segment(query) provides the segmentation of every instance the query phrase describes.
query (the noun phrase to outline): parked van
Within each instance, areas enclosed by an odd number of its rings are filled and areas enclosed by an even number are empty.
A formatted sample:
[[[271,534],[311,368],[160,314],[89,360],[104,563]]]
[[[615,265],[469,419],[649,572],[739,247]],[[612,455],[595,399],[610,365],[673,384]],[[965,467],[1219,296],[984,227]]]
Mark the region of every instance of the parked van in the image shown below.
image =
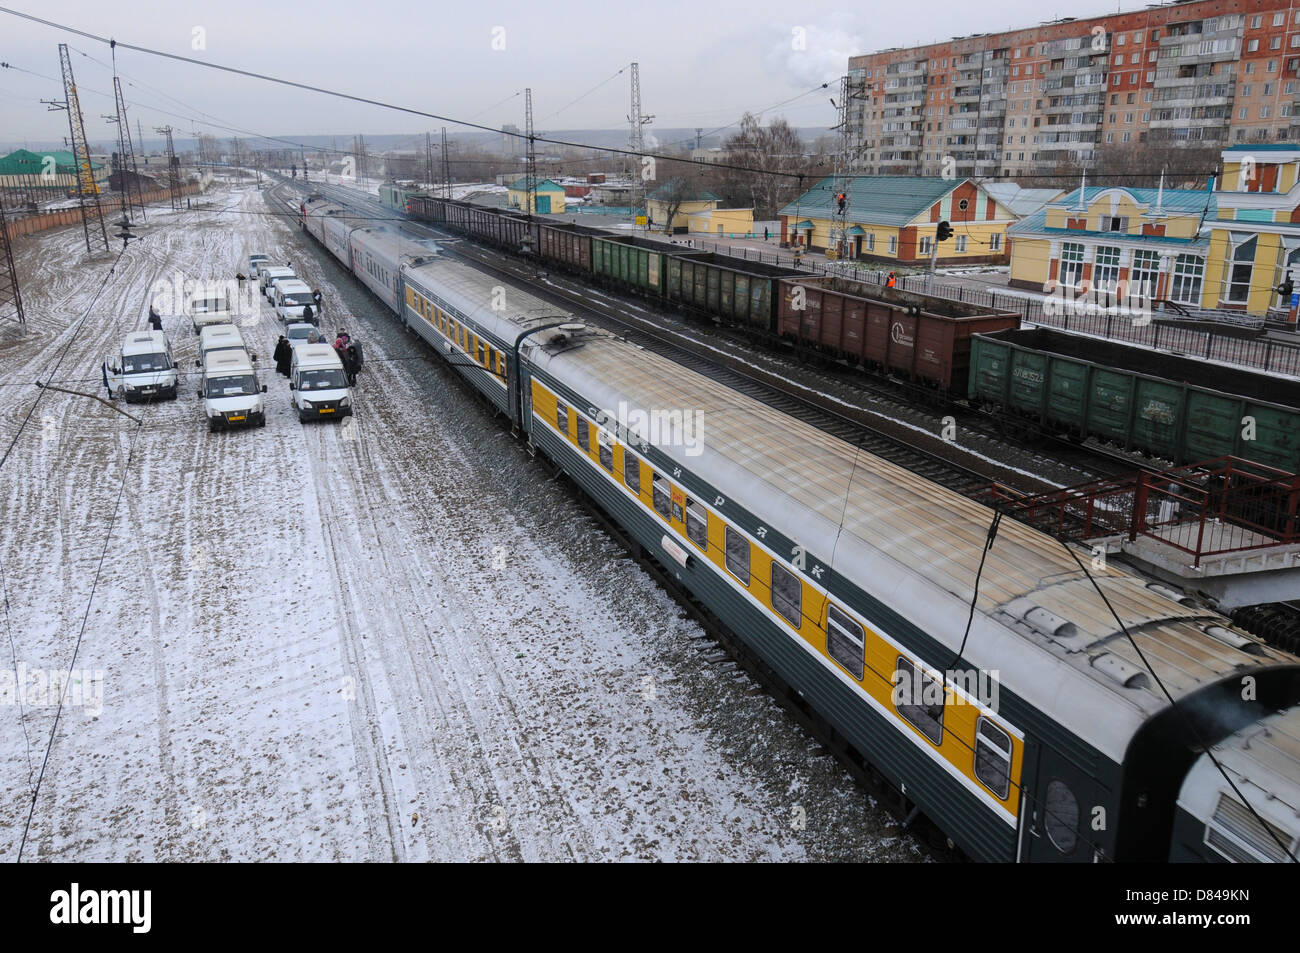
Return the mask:
[[[225,350],[208,354],[203,368],[199,393],[203,400],[204,411],[210,431],[237,426],[265,426],[265,409],[262,395],[267,391],[266,385],[260,385],[250,360],[244,351]]]
[[[247,354],[251,362],[256,362],[257,358],[256,354],[249,354],[241,332],[235,325],[216,325],[203,328],[200,334],[199,355],[195,366],[202,368],[208,354],[221,351],[236,350]]]
[[[292,347],[307,343],[312,332],[318,331],[316,324],[299,321],[294,321],[286,324],[284,334]]]
[[[255,253],[249,255],[249,277],[254,278],[258,277],[260,268],[264,266],[270,266],[270,261],[269,256],[262,254]]]
[[[105,362],[105,374],[110,392],[125,397],[128,402],[135,400],[176,399],[177,393],[177,378],[176,367],[168,340],[163,332],[150,330],[127,333],[117,357]]]
[[[331,345],[323,343],[308,343],[294,346],[290,369],[290,385],[291,403],[303,422],[313,419],[352,416],[351,398],[341,360]]]
[[[190,295],[187,305],[187,313],[190,317],[195,334],[199,333],[202,327],[214,324],[233,324],[235,317],[228,291],[220,286],[215,286],[208,290],[201,289]]]
[[[313,323],[317,322],[312,289],[304,281],[284,279],[276,282],[273,300],[277,314],[281,320],[286,323],[293,321],[309,320]],[[314,308],[311,320],[303,317],[304,311],[307,306]]]
[[[263,294],[269,299],[272,291],[268,286],[269,282],[276,278],[295,278],[295,274],[291,268],[283,266],[264,266],[259,269],[259,286]]]

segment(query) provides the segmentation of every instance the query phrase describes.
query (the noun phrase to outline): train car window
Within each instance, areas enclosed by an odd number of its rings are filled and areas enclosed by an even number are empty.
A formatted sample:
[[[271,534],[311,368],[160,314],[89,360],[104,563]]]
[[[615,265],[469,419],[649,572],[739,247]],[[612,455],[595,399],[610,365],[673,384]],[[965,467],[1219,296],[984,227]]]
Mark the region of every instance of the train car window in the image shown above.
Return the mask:
[[[928,739],[937,746],[942,740],[944,705],[944,687],[941,683],[919,671],[910,661],[900,656],[897,661],[894,679],[895,688],[894,692],[895,706],[900,716],[917,728]]]
[[[750,580],[750,544],[748,539],[744,534],[730,526],[725,526],[725,562],[727,570],[748,587]]]
[[[576,422],[577,432],[577,441],[579,445],[584,451],[589,453],[590,449],[590,443],[589,426],[588,422],[584,419],[579,418]]]
[[[798,577],[774,560],[771,565],[771,597],[772,607],[792,625],[798,629],[801,625],[801,587]]]
[[[708,547],[708,511],[698,502],[688,497],[686,501],[686,528],[688,537],[698,546],[705,551]]]
[[[569,425],[568,409],[567,405],[557,401],[557,407],[556,418],[558,429],[567,436],[570,432]]]
[[[865,635],[862,627],[834,605],[829,605],[828,609],[827,632],[827,650],[831,657],[858,680],[863,679],[865,660]]]
[[[975,777],[1000,799],[1008,797],[1012,750],[1012,743],[1009,735],[983,716],[978,719],[974,760]]]
[[[1076,797],[1066,783],[1059,779],[1052,779],[1047,786],[1044,801],[1044,824],[1051,842],[1061,853],[1067,855],[1074,852],[1078,839],[1079,805]]]
[[[624,454],[624,481],[630,490],[638,496],[641,494],[640,460],[625,449]]]
[[[668,481],[657,473],[652,476],[652,497],[655,510],[666,520],[672,520],[671,498]]]
[[[612,473],[614,469],[611,439],[609,435],[603,430],[597,430],[599,463]]]
[[[485,347],[482,341],[480,339],[477,343],[477,359],[479,364],[486,364],[486,356]]]

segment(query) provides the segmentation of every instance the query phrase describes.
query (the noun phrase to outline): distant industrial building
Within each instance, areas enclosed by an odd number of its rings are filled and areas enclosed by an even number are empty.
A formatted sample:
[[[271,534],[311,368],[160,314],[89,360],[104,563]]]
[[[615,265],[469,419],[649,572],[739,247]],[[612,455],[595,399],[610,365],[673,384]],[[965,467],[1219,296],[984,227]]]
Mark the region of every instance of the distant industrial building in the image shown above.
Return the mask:
[[[535,182],[533,196],[529,196],[526,178],[520,178],[508,187],[509,207],[532,214],[559,214],[565,212],[565,189],[550,179],[543,179]]]
[[[65,193],[76,188],[77,183],[74,155],[68,150],[52,150],[39,152],[20,149],[0,158],[0,188],[33,192]],[[107,164],[91,159],[93,179],[102,186],[106,184],[109,172]]]

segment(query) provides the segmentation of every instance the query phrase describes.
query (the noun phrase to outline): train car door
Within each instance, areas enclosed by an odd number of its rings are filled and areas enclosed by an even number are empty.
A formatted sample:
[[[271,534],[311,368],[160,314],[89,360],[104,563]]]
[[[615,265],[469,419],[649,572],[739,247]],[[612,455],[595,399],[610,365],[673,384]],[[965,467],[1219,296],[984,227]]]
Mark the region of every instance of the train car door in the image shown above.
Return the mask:
[[[1086,863],[1107,859],[1102,851],[1113,839],[1107,827],[1114,819],[1105,789],[1087,772],[1055,750],[1040,743],[1033,746],[1036,751],[1027,753],[1027,760],[1032,759],[1036,767],[1022,813],[1023,830],[1020,843],[1019,860],[1037,863]]]

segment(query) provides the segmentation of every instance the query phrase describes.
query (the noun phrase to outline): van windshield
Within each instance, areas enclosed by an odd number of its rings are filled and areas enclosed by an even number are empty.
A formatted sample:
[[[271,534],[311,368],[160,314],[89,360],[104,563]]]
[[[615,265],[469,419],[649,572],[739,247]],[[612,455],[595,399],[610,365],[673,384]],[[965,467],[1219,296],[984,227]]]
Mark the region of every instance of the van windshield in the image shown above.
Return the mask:
[[[192,310],[196,313],[214,312],[226,310],[225,299],[217,298],[206,298],[204,299],[195,299],[192,303]]]
[[[313,390],[342,389],[346,387],[346,380],[342,370],[335,368],[330,369],[308,370],[299,373],[299,390]]]
[[[290,306],[306,306],[314,303],[311,292],[296,292],[283,295],[283,304]]]
[[[306,340],[311,333],[316,330],[312,325],[304,326],[292,326],[287,329],[286,336],[291,340]]]
[[[258,393],[259,389],[254,375],[235,375],[212,378],[207,379],[205,396],[209,398],[216,398],[251,395]]]
[[[122,371],[125,374],[163,371],[171,369],[171,363],[166,353],[157,353],[153,354],[145,354],[123,355],[122,362]]]

